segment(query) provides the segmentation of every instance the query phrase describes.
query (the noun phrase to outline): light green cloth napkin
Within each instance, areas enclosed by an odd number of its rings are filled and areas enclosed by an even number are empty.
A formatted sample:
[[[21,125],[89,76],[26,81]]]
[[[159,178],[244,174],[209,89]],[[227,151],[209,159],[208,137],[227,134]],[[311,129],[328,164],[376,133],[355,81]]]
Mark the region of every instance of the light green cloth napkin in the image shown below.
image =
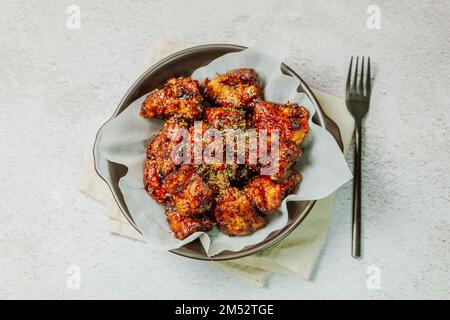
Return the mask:
[[[318,201],[303,222],[288,236],[276,245],[258,254],[239,259],[223,262],[213,262],[223,269],[241,278],[262,286],[273,272],[291,276],[300,276],[309,280],[326,239],[327,230],[336,196],[334,192],[332,195]],[[93,161],[91,159],[82,170],[79,181],[79,188],[91,197],[108,204],[108,218],[107,230],[114,234],[125,236],[129,238],[144,241],[143,237],[130,225],[117,206],[106,184],[99,178],[94,169]],[[347,152],[354,130],[354,122],[347,110],[343,99],[317,90],[313,90],[324,111],[339,126],[344,146],[344,152]],[[190,46],[180,41],[168,39],[162,39],[155,42],[151,49],[149,62],[143,70],[169,54]]]

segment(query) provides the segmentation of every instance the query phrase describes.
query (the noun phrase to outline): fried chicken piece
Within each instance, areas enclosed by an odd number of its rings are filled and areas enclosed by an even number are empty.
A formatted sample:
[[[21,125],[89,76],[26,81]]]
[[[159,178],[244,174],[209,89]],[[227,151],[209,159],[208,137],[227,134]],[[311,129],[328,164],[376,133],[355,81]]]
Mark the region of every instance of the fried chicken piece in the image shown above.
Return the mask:
[[[302,153],[302,151],[299,146],[289,140],[275,139],[277,136],[270,135],[264,139],[261,136],[262,132],[257,132],[253,135],[248,132],[246,133],[245,148],[245,163],[251,170],[256,172],[261,175],[269,175],[274,180],[282,179],[297,161]],[[263,150],[264,143],[266,143],[266,146]]]
[[[206,145],[204,140],[204,136],[207,130],[207,124],[203,121],[199,121],[189,128],[190,150],[191,162],[195,163],[203,160],[202,156]]]
[[[243,192],[236,188],[230,187],[216,198],[217,203],[215,208],[214,215],[221,231],[232,236],[245,236],[253,233],[267,224],[267,220],[263,217],[259,216],[249,200]]]
[[[273,181],[267,176],[258,176],[250,181],[244,188],[243,191],[247,196],[250,200],[253,205],[262,213],[267,215],[271,213],[277,209],[281,204],[284,193],[284,189],[282,185],[278,184]]]
[[[171,141],[178,142],[181,140],[181,135],[180,130],[186,129],[187,131],[189,128],[189,124],[185,120],[178,118],[170,118],[164,122],[164,126],[152,140],[147,148],[147,158],[156,157],[159,151],[164,148],[167,143]]]
[[[192,234],[199,231],[206,232],[210,231],[214,225],[214,221],[209,217],[205,215],[198,216],[194,216],[196,217],[180,215],[174,206],[170,205],[166,209],[166,215],[168,223],[170,227],[176,238],[182,240],[186,238]]]
[[[180,119],[169,119],[165,123],[163,128],[153,139],[147,147],[147,156],[148,160],[145,162],[144,177],[144,186],[146,190],[158,203],[163,204],[170,200],[171,194],[166,191],[163,185],[163,179],[169,174],[175,171],[179,166],[180,159],[177,157],[176,148],[179,141],[174,135],[177,129],[187,128],[188,124]]]
[[[309,131],[308,116],[308,112],[306,108],[294,103],[280,104],[264,101],[255,102],[253,118],[255,126],[258,130],[265,129],[269,131],[269,132],[275,129],[279,130],[280,140],[289,140],[298,145],[305,139]]]
[[[261,99],[262,93],[259,77],[255,70],[248,68],[238,69],[232,70],[218,76],[212,80],[206,79],[203,87],[205,96],[221,106],[232,108],[242,108],[249,107],[252,102]]]
[[[190,165],[182,165],[179,170],[173,172],[166,177],[162,183],[162,189],[170,202],[166,208],[167,219],[171,229],[176,237],[181,240],[198,231],[208,232],[213,227],[214,221],[204,213],[210,210],[213,203],[213,197],[212,190],[203,181],[199,175],[195,172],[195,168]]]
[[[174,205],[180,215],[186,216],[187,215],[197,215],[202,214],[208,211],[212,208],[213,204],[214,196],[214,191],[208,184],[204,182],[199,174],[193,173],[178,192],[172,195]]]
[[[146,160],[144,170],[144,187],[148,194],[156,201],[161,204],[165,204],[169,199],[169,197],[162,186],[162,179],[158,172],[156,160],[154,157],[150,159]]]
[[[280,207],[282,201],[289,193],[293,192],[299,183],[301,178],[297,172],[292,172],[287,179],[278,183],[273,181],[267,176],[259,176],[254,178],[244,187],[243,191],[250,200],[254,207],[260,212],[266,215],[268,215],[272,213]]]
[[[195,168],[190,165],[184,164],[176,171],[174,171],[165,177],[162,183],[162,187],[167,194],[171,197],[176,194],[180,193],[181,191],[189,180],[195,173]]]
[[[288,177],[283,181],[282,182],[285,188],[285,196],[295,192],[299,185],[301,181],[302,177],[297,171],[293,170],[292,170]]]
[[[147,148],[147,158],[155,160],[155,164],[158,175],[162,178],[168,174],[176,169],[179,163],[175,153],[178,142],[172,141],[166,139],[164,131],[160,131],[156,137],[151,141]]]
[[[302,151],[299,146],[292,143],[288,141],[283,143],[283,140],[280,144],[278,152],[278,171],[271,175],[271,179],[278,180],[283,178],[295,164],[301,155]],[[275,151],[275,157],[277,154]]]
[[[247,122],[245,114],[245,110],[240,109],[236,109],[224,107],[210,107],[205,110],[204,119],[211,127],[219,130],[232,129],[245,129],[247,125]]]
[[[152,139],[147,147],[147,158],[154,158],[157,154],[159,150],[163,147],[166,142],[165,132],[162,130]]]
[[[155,117],[163,119],[173,116],[178,116],[190,120],[198,119],[201,115],[203,110],[202,103],[203,98],[199,90],[199,85],[197,81],[187,77],[181,77],[179,78],[170,78],[162,88],[153,90],[146,98],[141,107],[141,116],[145,118],[153,118]]]
[[[212,188],[202,180],[201,176],[194,172],[194,168],[189,165],[183,165],[178,171],[174,171],[164,178],[158,173],[157,166],[157,162],[155,158],[151,158],[146,161],[144,175],[144,183],[145,189],[155,201],[161,204],[167,204],[170,200],[177,211],[180,215],[197,215],[202,214],[208,211],[212,208],[214,197],[214,192]]]
[[[188,125],[184,120],[173,118],[165,122],[164,127],[149,144],[147,148],[147,158],[156,160],[156,165],[158,174],[163,177],[175,170],[182,161],[181,156],[177,147],[182,138],[179,130],[188,129]]]
[[[182,137],[183,131],[184,130],[189,130],[190,126],[190,125],[189,121],[183,118],[177,117],[172,117],[165,120],[163,129],[166,139],[176,141],[180,141]]]
[[[297,161],[302,153],[302,151],[299,146],[294,143],[290,141],[285,141],[281,140],[278,145],[278,149],[274,148],[271,148],[270,143],[268,146],[269,153],[267,158],[271,160],[266,164],[261,165],[259,171],[261,175],[269,175],[271,179],[275,180],[279,180],[284,178],[289,172],[289,171]]]
[[[155,157],[159,174],[164,177],[178,168],[181,160],[177,156],[176,151],[176,147],[179,142],[173,141],[168,141],[163,145],[161,149],[158,150]]]

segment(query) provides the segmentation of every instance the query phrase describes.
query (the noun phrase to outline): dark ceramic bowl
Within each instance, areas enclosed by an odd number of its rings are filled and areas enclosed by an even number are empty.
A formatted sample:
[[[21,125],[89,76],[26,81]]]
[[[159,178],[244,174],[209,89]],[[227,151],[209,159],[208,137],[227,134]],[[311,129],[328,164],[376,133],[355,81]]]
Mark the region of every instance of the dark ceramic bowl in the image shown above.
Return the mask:
[[[153,65],[132,85],[120,102],[110,120],[114,118],[124,110],[135,100],[161,85],[169,78],[175,76],[190,76],[195,69],[207,65],[213,60],[225,54],[242,50],[246,47],[227,44],[212,44],[193,47],[175,53]],[[214,256],[213,260],[227,260],[239,258],[260,252],[280,241],[296,228],[305,218],[314,205],[315,201],[303,201],[299,202],[288,202],[287,206],[289,214],[288,224],[284,228],[273,232],[263,241],[255,245],[249,246],[237,252],[224,251]],[[139,231],[129,212],[118,184],[120,178],[126,174],[126,167],[109,161],[101,156],[98,151],[98,138],[101,133],[100,129],[94,145],[94,157],[96,171],[108,185],[120,209],[131,225]],[[290,68],[283,63],[281,67],[283,73],[293,76],[300,80],[299,92],[303,92],[310,98],[316,109],[313,121],[330,132],[342,149],[342,143],[339,130],[335,123],[325,115],[313,93],[304,81]],[[205,253],[199,241],[199,239],[178,249],[171,250],[172,252],[182,256],[202,260],[211,260]]]

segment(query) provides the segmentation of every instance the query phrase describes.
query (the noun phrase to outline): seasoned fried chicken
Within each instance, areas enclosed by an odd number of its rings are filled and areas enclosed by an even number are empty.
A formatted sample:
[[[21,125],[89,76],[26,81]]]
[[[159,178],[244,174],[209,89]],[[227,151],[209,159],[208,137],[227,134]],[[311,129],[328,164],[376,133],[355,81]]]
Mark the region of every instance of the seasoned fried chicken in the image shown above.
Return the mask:
[[[283,179],[287,175],[289,171],[297,161],[300,156],[302,152],[299,146],[294,143],[290,141],[285,141],[281,140],[278,145],[278,148],[269,148],[272,146],[268,146],[270,162],[269,164],[261,165],[260,170],[260,175],[269,175],[271,179],[276,180]]]
[[[163,181],[161,186],[167,194],[171,197],[176,194],[180,193],[182,189],[184,189],[186,184],[189,180],[195,173],[195,169],[193,166],[184,164],[176,171],[174,171],[165,177]]]
[[[158,172],[161,177],[165,177],[165,176],[173,171],[177,168],[179,164],[177,159],[178,159],[175,153],[178,142],[174,141],[167,141],[156,151],[155,158]]]
[[[262,94],[259,77],[255,70],[248,68],[244,68],[240,69],[236,69],[220,75],[213,79],[212,80],[206,79],[203,87],[205,96],[221,106],[232,108],[242,108],[249,107],[252,102],[261,99]]]
[[[295,192],[299,185],[301,181],[302,177],[298,172],[293,170],[289,175],[282,183],[284,185],[285,189],[285,194],[286,196],[290,194]]]
[[[267,129],[269,132],[275,129],[279,131],[280,140],[289,140],[298,145],[305,139],[309,131],[308,116],[308,112],[306,108],[294,103],[280,104],[264,101],[260,101],[256,103],[255,102],[253,119],[256,129]]]
[[[172,118],[168,120],[164,125],[164,127],[149,144],[147,148],[147,158],[156,160],[156,169],[159,176],[164,177],[176,169],[181,161],[180,155],[176,152],[178,151],[177,146],[180,140],[176,133],[177,131],[187,127],[187,123],[179,119]]]
[[[197,81],[185,77],[169,79],[164,86],[151,92],[142,104],[141,113],[142,117],[164,119],[164,127],[151,141],[147,148],[147,158],[144,169],[144,188],[154,200],[165,206],[167,221],[175,237],[181,240],[198,231],[208,232],[216,223],[222,232],[231,236],[247,236],[268,224],[268,216],[279,208],[284,198],[298,187],[302,176],[292,169],[302,152],[300,145],[309,132],[307,109],[294,103],[280,104],[262,101],[262,92],[258,74],[252,69],[244,68],[229,71],[210,80],[206,79],[201,89]],[[265,128],[268,134],[266,141],[263,136]],[[279,130],[278,140],[274,130]]]
[[[215,208],[214,215],[221,231],[232,236],[242,236],[249,235],[266,225],[267,221],[263,217],[259,216],[244,192],[236,188],[233,187],[229,188],[216,198],[217,203]]]
[[[195,173],[193,166],[187,165],[182,165],[178,170],[171,173],[163,179],[156,173],[156,163],[155,159],[150,159],[146,161],[145,176],[144,180],[147,192],[159,203],[167,205],[166,209],[167,221],[176,238],[181,240],[198,231],[208,231],[213,227],[214,221],[204,213],[210,210],[213,202],[213,196],[212,189],[202,181],[199,175]]]
[[[202,214],[208,211],[212,208],[214,197],[214,191],[208,184],[204,182],[199,174],[193,173],[189,178],[184,184],[180,191],[172,195],[174,205],[180,215],[197,215]]]
[[[168,223],[170,227],[176,238],[182,240],[186,238],[192,234],[200,231],[207,232],[211,230],[215,222],[209,217],[205,215],[197,216],[190,216],[180,215],[174,206],[170,205],[166,209],[166,215]]]
[[[147,157],[148,159],[145,164],[144,173],[144,185],[147,192],[159,203],[166,203],[170,197],[170,193],[166,192],[162,184],[165,177],[176,170],[180,164],[180,160],[176,149],[179,139],[177,141],[175,132],[179,129],[187,128],[187,123],[180,119],[172,118],[165,122],[164,127],[153,139],[147,147]]]
[[[168,118],[172,116],[176,116],[191,120],[198,119],[201,115],[203,110],[202,103],[203,98],[199,90],[199,86],[198,82],[188,77],[170,78],[165,85],[160,89],[155,89],[150,93],[142,104],[140,115],[146,118],[153,118],[155,117],[163,119]]]
[[[259,176],[254,178],[244,187],[243,191],[257,210],[261,213],[268,215],[272,213],[279,208],[283,199],[290,193],[294,191],[301,179],[300,175],[296,172],[292,172],[286,180],[279,182],[275,182],[267,176]]]
[[[163,204],[167,202],[169,198],[165,191],[162,187],[162,178],[158,173],[157,166],[155,158],[150,159],[146,160],[144,168],[144,187],[148,194],[156,201],[161,204]]]
[[[267,176],[258,176],[250,181],[244,188],[243,191],[247,196],[250,200],[253,205],[262,213],[266,214],[270,214],[280,206],[284,195],[284,189],[282,185],[274,182]]]
[[[204,120],[213,128],[221,130],[230,129],[245,129],[247,125],[247,121],[245,115],[245,110],[222,107],[209,107],[205,109]]]
[[[189,121],[183,118],[177,117],[172,117],[165,120],[163,129],[165,136],[167,140],[180,141],[181,139],[182,131],[185,130],[189,130],[190,125]]]

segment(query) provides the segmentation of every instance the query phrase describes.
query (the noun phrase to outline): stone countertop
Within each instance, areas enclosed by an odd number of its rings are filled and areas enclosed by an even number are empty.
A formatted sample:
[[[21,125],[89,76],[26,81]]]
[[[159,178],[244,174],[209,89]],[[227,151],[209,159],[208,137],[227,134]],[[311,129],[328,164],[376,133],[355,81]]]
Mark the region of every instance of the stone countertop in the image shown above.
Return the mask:
[[[184,1],[72,1],[81,14],[80,30],[66,26],[71,3],[58,1],[2,1],[0,45],[0,122],[2,143],[0,201],[0,298],[136,298],[245,299],[282,298],[301,299],[326,298],[449,298],[450,170],[449,115],[450,1],[275,1],[189,1],[189,5]],[[364,256],[357,261],[350,257],[351,209],[352,187],[350,182],[339,191],[327,242],[312,281],[275,275],[262,288],[240,280],[209,263],[188,260],[169,253],[149,254],[145,244],[111,235],[105,231],[106,208],[78,191],[76,181],[80,169],[90,156],[95,133],[112,113],[124,93],[142,71],[151,43],[161,37],[171,37],[195,44],[223,42],[250,45],[256,38],[271,32],[281,32],[290,40],[290,54],[287,62],[313,87],[343,96],[350,55],[371,55],[376,77],[371,108],[365,123],[363,174],[363,216]],[[368,5],[377,5],[381,11],[381,28],[373,30],[366,26]],[[81,285],[78,290],[67,286],[68,268],[73,265],[80,267]],[[369,285],[372,270],[379,270],[381,287],[378,291]],[[350,152],[347,160],[353,165]]]

